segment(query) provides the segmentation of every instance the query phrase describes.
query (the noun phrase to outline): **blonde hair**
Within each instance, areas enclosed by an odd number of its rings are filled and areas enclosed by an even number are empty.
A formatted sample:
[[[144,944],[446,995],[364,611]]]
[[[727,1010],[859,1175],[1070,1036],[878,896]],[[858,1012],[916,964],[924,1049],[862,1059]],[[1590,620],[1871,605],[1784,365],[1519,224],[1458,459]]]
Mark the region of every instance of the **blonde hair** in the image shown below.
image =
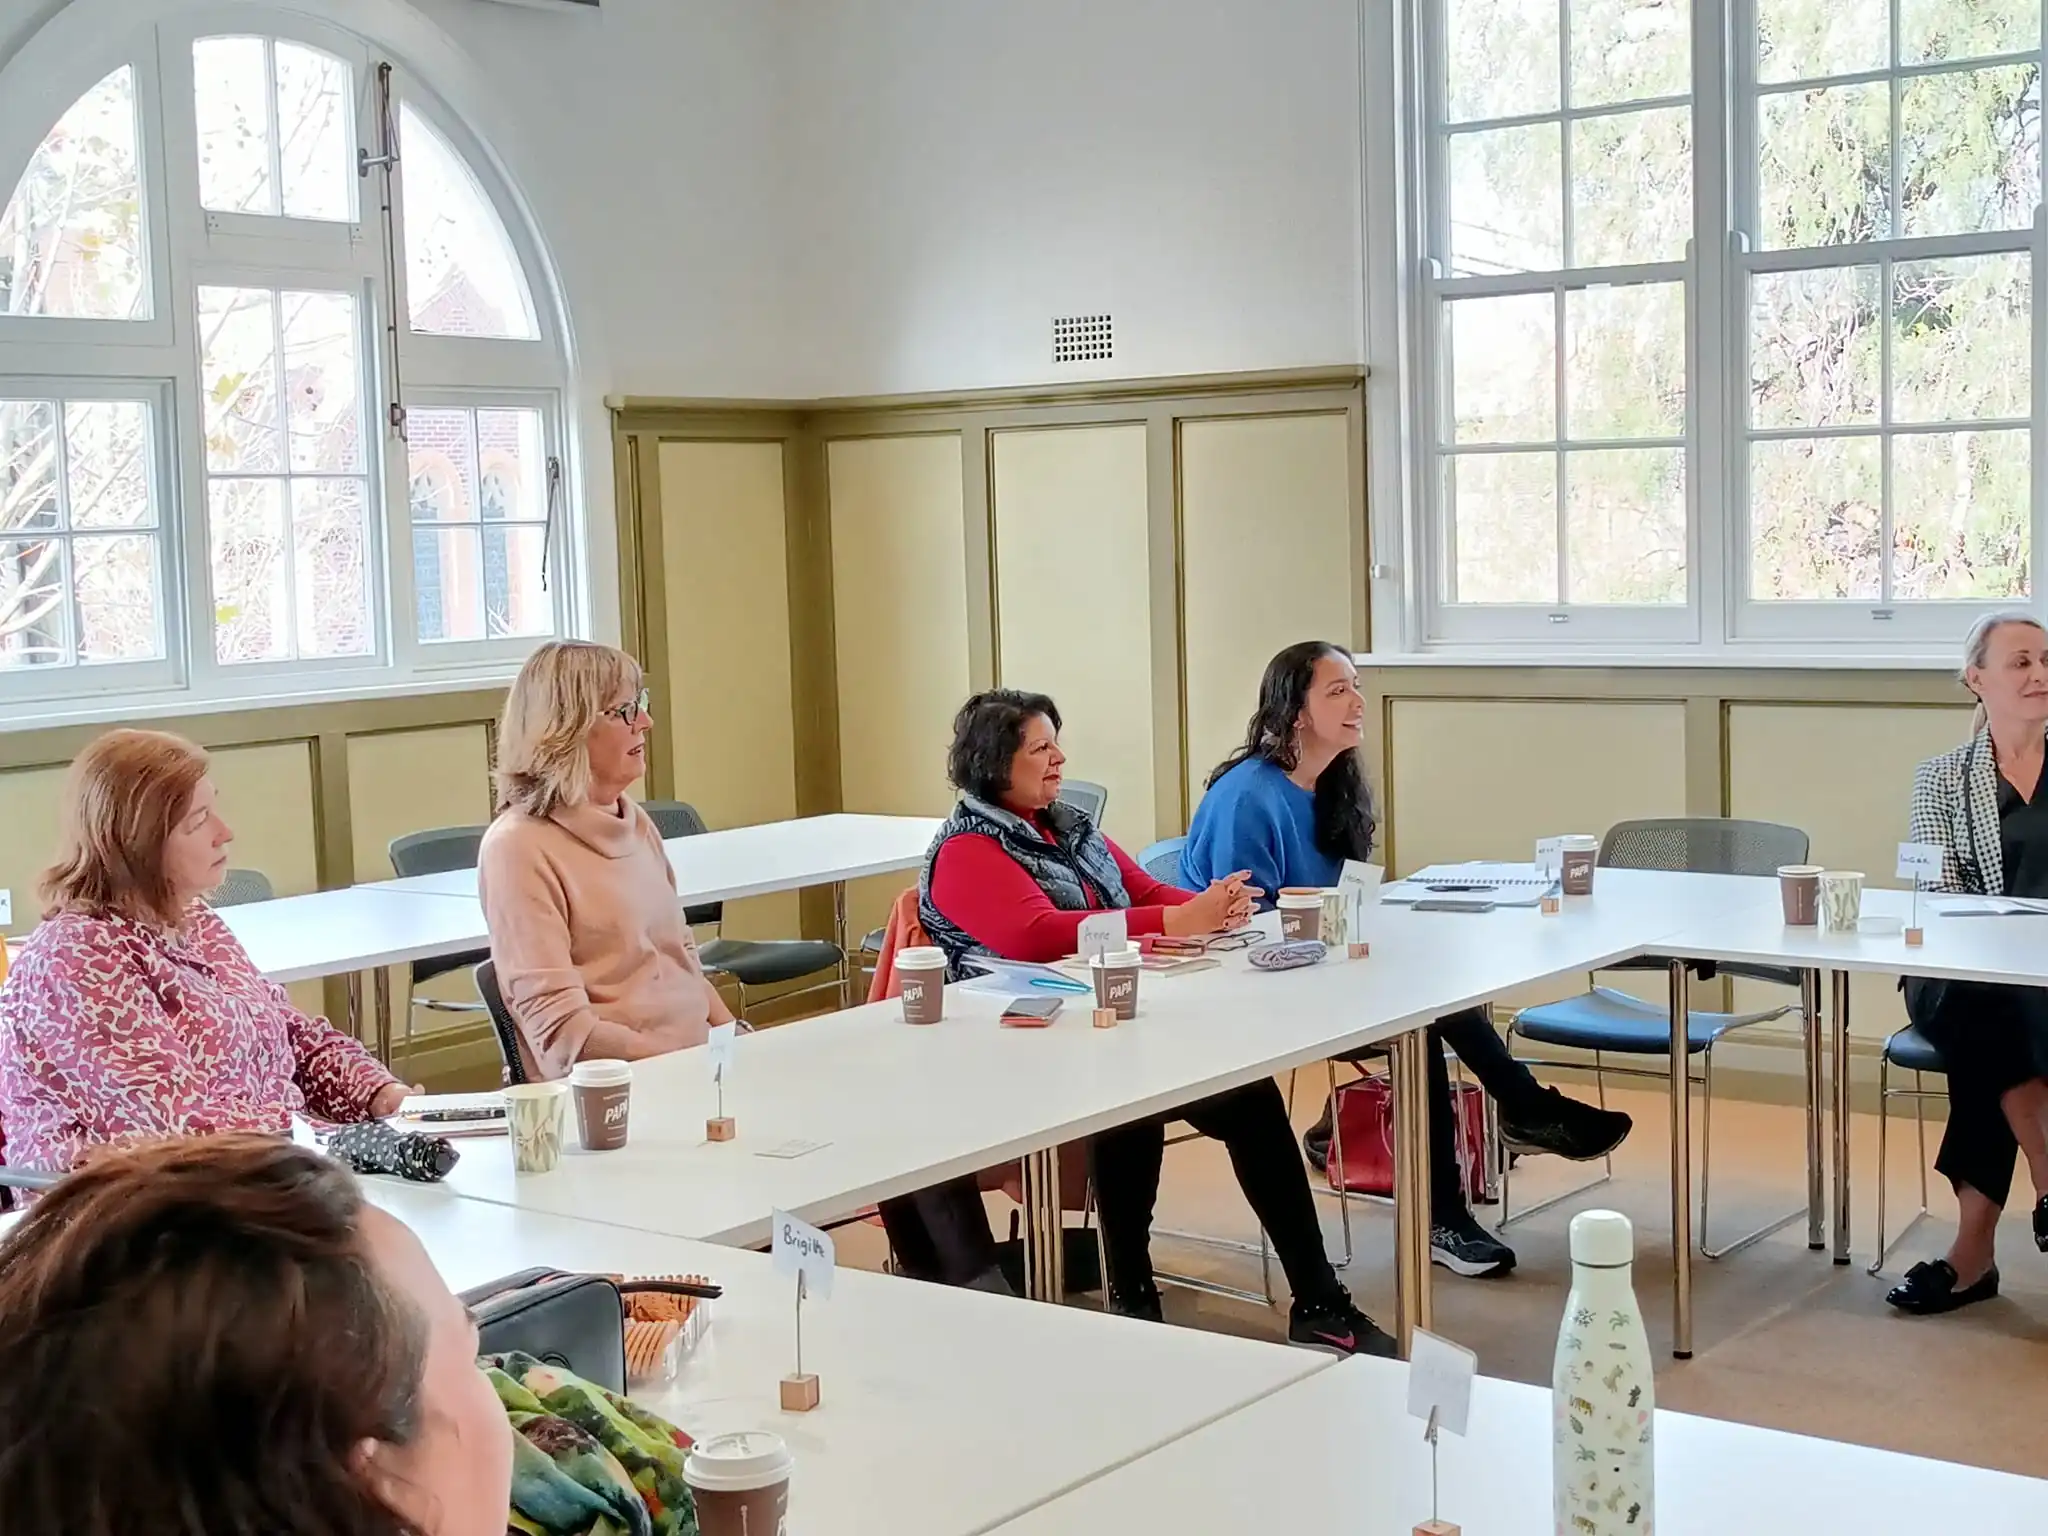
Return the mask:
[[[508,694],[498,733],[496,781],[499,810],[517,809],[542,819],[558,808],[586,803],[590,792],[588,738],[599,717],[624,697],[637,695],[644,674],[635,659],[611,646],[581,641],[555,641],[542,645],[524,663]]]
[[[2025,625],[2048,635],[2048,628],[2039,617],[2025,611],[2009,610],[1986,614],[1978,618],[1970,628],[1964,642],[1964,661],[1956,677],[1969,689],[1968,671],[1972,668],[1982,668],[1986,665],[1990,640],[1997,630],[2009,624]],[[1988,714],[1980,698],[1972,717],[1971,732],[1972,737],[1986,729]]]
[[[182,904],[165,868],[164,847],[209,770],[207,753],[183,737],[155,731],[116,729],[93,740],[74,762],[64,785],[57,861],[42,873],[39,886],[49,914],[76,911],[176,926],[183,918]]]

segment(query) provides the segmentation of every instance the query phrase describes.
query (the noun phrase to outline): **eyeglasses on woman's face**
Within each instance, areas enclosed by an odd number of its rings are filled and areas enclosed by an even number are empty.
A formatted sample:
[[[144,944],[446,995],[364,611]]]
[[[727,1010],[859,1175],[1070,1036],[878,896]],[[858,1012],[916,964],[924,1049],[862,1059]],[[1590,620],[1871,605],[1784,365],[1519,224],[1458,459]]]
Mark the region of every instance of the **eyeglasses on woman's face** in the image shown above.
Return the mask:
[[[639,718],[648,713],[651,697],[650,691],[643,687],[634,698],[614,707],[602,711],[601,716],[615,718],[630,728]]]

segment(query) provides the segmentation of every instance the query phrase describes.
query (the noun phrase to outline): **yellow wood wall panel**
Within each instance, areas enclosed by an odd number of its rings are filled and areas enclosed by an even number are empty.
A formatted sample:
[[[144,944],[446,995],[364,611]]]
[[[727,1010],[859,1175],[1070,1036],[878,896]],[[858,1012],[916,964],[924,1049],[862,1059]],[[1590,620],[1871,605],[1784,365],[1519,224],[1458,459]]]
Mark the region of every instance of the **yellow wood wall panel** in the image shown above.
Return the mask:
[[[1156,823],[1146,427],[1135,425],[1003,431],[993,435],[993,464],[998,676],[1004,686],[1048,693],[1061,709],[1068,776],[1107,787],[1106,830],[1135,854],[1151,840]]]
[[[217,749],[211,753],[211,774],[217,786],[222,813],[237,836],[229,854],[232,867],[255,869],[269,878],[278,896],[302,894],[319,888],[317,852],[318,822],[314,796],[312,745],[306,741]]]
[[[664,732],[677,796],[695,805],[714,829],[787,819],[796,814],[783,445],[778,442],[665,441],[659,451],[666,640],[671,676],[650,679],[658,731]],[[794,936],[801,930],[794,893],[729,905],[725,931],[736,936]]]
[[[1684,712],[1678,703],[1401,700],[1392,705],[1390,731],[1392,829],[1399,872],[1432,862],[1481,858],[1527,859],[1540,835],[1601,832],[1622,819],[1684,815]]]
[[[970,688],[966,549],[960,436],[947,433],[832,441],[826,448],[831,534],[842,808],[852,813],[946,815],[954,798],[944,771],[952,718]],[[909,880],[892,876],[852,883],[848,892],[850,927],[855,938],[885,922],[889,903]]]
[[[42,904],[35,891],[41,872],[51,864],[57,849],[61,789],[67,769],[59,766],[0,771],[0,887],[10,891],[11,917],[6,933],[26,934],[39,921]]]
[[[489,734],[481,724],[351,736],[347,746],[355,880],[359,883],[389,878],[394,874],[388,855],[389,841],[403,834],[434,828],[486,824],[491,812]]]
[[[1953,748],[1968,736],[1971,712],[1968,707],[1735,704],[1728,709],[1729,805],[1734,816],[1796,825],[1809,832],[1813,862],[1864,871],[1868,884],[1895,887],[1896,845],[1905,839],[1913,770],[1920,761]],[[1905,1016],[1894,978],[1874,975],[1852,977],[1851,1025],[1853,1034],[1877,1040],[1904,1024]],[[1772,989],[1744,983],[1736,991],[1741,1007],[1776,1005]]]
[[[1243,738],[1265,664],[1275,652],[1307,638],[1355,645],[1364,617],[1353,612],[1353,573],[1361,539],[1351,499],[1347,416],[1339,413],[1292,417],[1197,420],[1181,424],[1179,464],[1189,811],[1200,801],[1203,779]]]

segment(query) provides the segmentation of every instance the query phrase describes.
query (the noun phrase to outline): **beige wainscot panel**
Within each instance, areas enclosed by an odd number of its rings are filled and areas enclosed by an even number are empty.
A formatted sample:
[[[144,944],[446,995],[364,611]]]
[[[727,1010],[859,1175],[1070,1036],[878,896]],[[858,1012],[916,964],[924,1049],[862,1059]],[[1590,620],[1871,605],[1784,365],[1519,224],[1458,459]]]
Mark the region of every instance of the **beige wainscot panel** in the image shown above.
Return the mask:
[[[1920,761],[1953,748],[1968,736],[1971,712],[1968,707],[1813,704],[1734,704],[1728,710],[1729,803],[1733,816],[1795,825],[1809,832],[1812,861],[1836,868],[1861,870],[1872,885],[1895,886],[1897,844],[1905,839],[1913,770]],[[1852,979],[1852,1033],[1875,1041],[1903,1025],[1906,1016],[1893,978],[1861,974]],[[1742,1007],[1763,1006],[1776,1000],[1769,989],[1741,982],[1736,993]]]
[[[394,875],[388,852],[389,843],[399,835],[429,829],[487,824],[491,810],[489,733],[482,723],[350,736],[347,746],[355,880],[359,883],[390,878]]]
[[[696,806],[712,829],[790,819],[796,812],[783,447],[779,442],[663,441],[659,459],[666,637],[671,676],[650,679],[658,730],[666,732],[676,795]],[[723,932],[734,937],[794,937],[801,931],[794,893],[728,904]]]
[[[267,877],[278,897],[300,894],[318,889],[317,818],[314,801],[311,742],[298,741],[216,749],[211,754],[211,775],[217,786],[222,814],[236,834],[229,854],[231,867],[256,870]]]
[[[1208,772],[1242,740],[1266,662],[1285,645],[1312,638],[1350,646],[1362,636],[1363,615],[1354,613],[1357,514],[1352,504],[1347,416],[1339,414],[1189,421],[1180,427],[1180,454],[1188,805],[1198,804]]]
[[[1105,828],[1135,856],[1152,838],[1156,823],[1152,685],[1146,428],[1134,425],[1007,431],[993,434],[998,677],[1005,686],[1049,693],[1061,709],[1068,777],[1102,784],[1108,791]]]
[[[52,862],[57,850],[60,800],[66,767],[61,765],[0,771],[0,888],[10,892],[11,918],[4,931],[23,936],[39,922],[42,904],[36,890],[40,875]]]
[[[833,441],[827,445],[842,807],[849,812],[942,816],[954,798],[944,772],[951,720],[970,688],[966,557],[960,436],[950,433]],[[890,903],[916,876],[907,873],[854,882],[848,887],[849,929],[855,937],[885,923]]]

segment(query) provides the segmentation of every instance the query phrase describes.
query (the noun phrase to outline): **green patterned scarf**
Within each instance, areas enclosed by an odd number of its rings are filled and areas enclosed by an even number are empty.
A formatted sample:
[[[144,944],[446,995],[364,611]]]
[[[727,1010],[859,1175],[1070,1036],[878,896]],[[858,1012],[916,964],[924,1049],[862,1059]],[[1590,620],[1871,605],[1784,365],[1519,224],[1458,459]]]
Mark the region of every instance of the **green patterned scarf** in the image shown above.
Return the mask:
[[[512,1536],[697,1536],[694,1501],[682,1478],[683,1463],[692,1439],[681,1430],[565,1370],[517,1352],[480,1361],[516,1432],[508,1532]]]

